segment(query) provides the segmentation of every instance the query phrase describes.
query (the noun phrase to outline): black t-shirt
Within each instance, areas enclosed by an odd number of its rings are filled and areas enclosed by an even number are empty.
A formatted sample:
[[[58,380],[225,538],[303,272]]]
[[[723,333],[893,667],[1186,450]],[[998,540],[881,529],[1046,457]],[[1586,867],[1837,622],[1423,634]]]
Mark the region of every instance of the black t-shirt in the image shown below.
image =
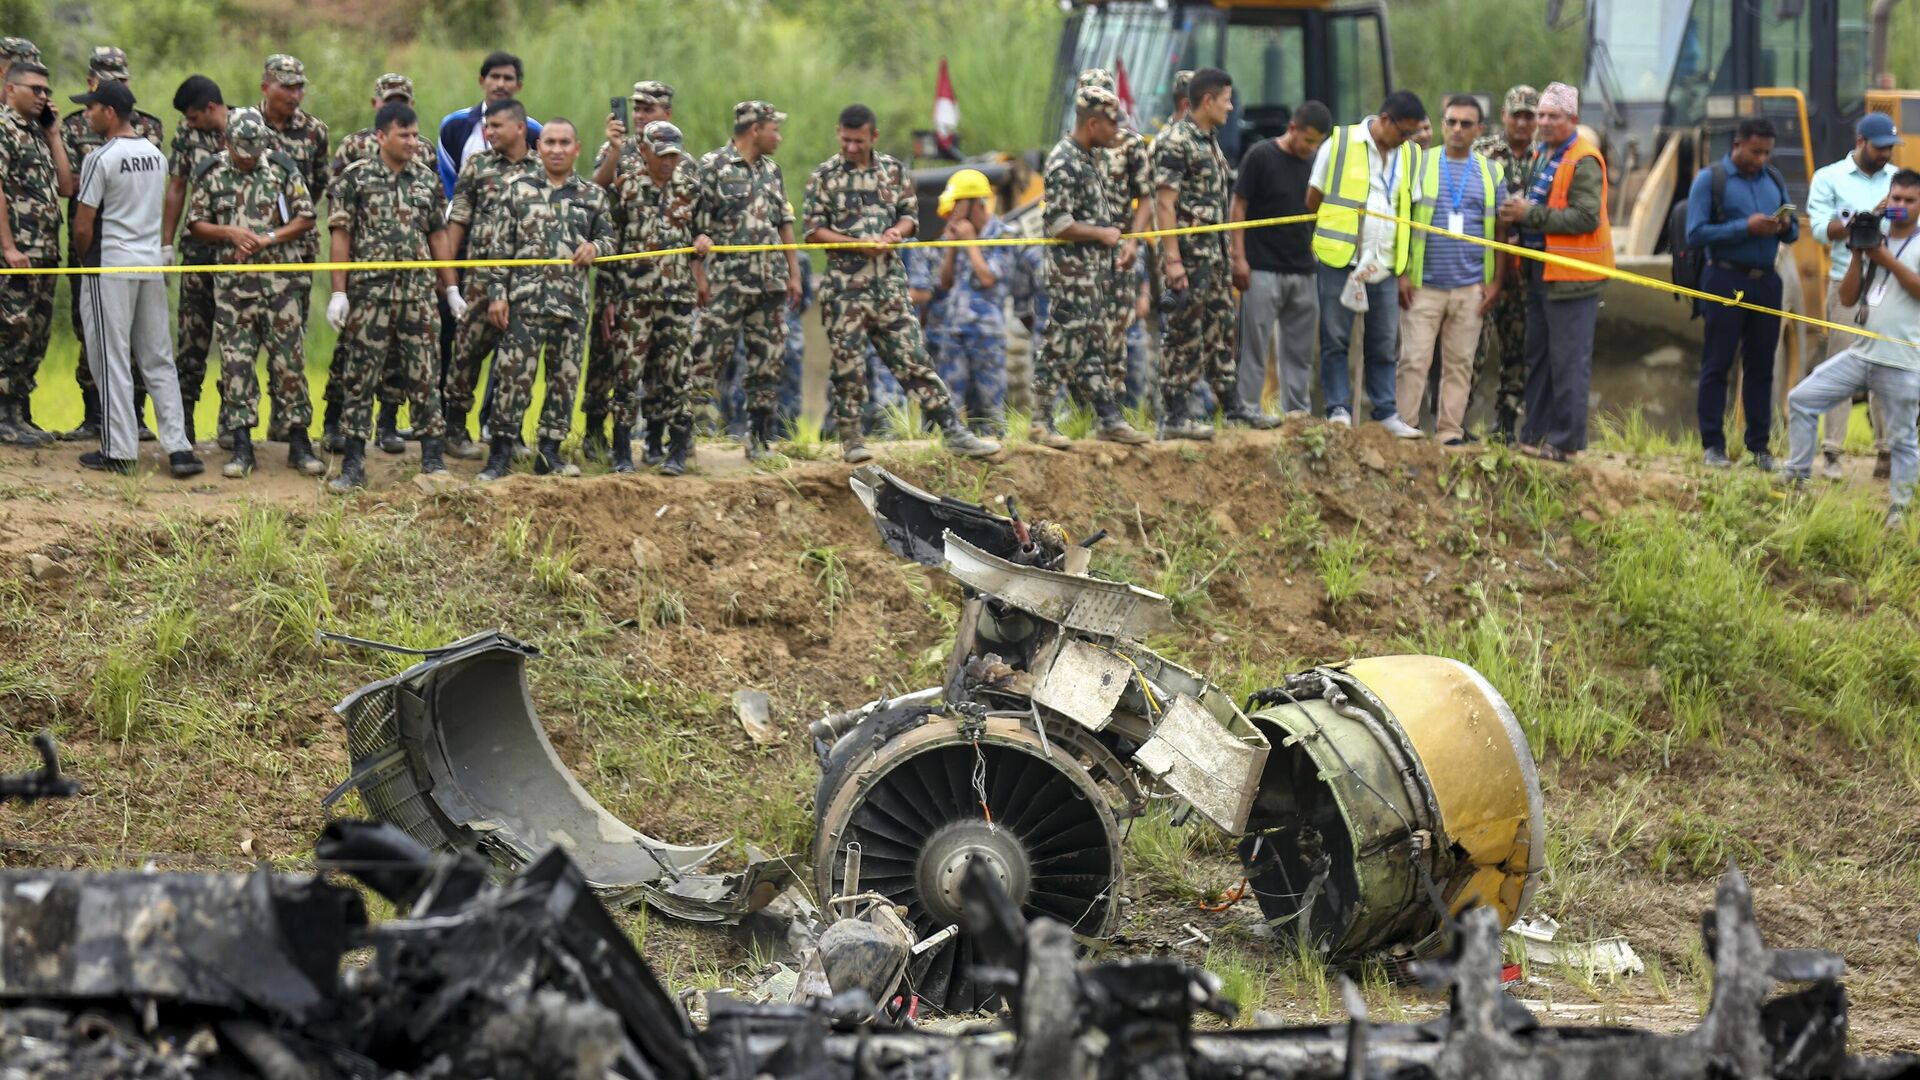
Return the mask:
[[[1234,193],[1246,200],[1248,220],[1298,215],[1306,212],[1305,200],[1311,177],[1312,159],[1300,159],[1278,147],[1276,139],[1268,138],[1255,145],[1243,159]],[[1312,222],[1247,230],[1245,242],[1247,260],[1252,270],[1295,274],[1315,272],[1315,261],[1311,250]]]

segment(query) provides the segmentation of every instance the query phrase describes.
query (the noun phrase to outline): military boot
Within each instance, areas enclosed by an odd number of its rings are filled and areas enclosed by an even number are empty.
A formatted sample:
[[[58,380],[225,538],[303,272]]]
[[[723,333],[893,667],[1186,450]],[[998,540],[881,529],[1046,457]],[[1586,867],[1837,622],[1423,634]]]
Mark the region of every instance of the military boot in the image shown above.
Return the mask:
[[[337,494],[344,494],[366,486],[367,481],[365,469],[366,438],[352,437],[343,440],[343,455],[339,473],[328,482],[329,490]]]
[[[511,472],[513,456],[513,439],[509,436],[495,436],[490,440],[488,460],[475,478],[476,482],[485,483],[501,479]]]
[[[1055,431],[1046,422],[1036,419],[1029,426],[1029,441],[1041,446],[1057,450],[1067,450],[1072,448],[1072,440],[1066,436]]]
[[[470,437],[467,424],[467,413],[459,410],[447,410],[447,423],[446,450],[456,458],[463,460],[476,460],[484,456],[484,449]]]
[[[664,461],[666,456],[664,445],[668,432],[665,420],[647,420],[646,425],[646,440],[643,461],[649,467],[656,467]]]
[[[690,418],[678,420],[669,432],[669,443],[665,457],[659,468],[660,474],[668,476],[680,476],[686,472],[693,441],[692,436],[692,422]]]
[[[602,414],[586,414],[586,426],[581,445],[581,456],[589,461],[605,463],[609,461],[609,443],[605,426],[606,416]]]
[[[942,433],[944,445],[949,452],[965,457],[984,458],[998,453],[1001,448],[999,442],[981,437],[970,430],[950,407],[936,412],[934,418]]]
[[[231,479],[241,479],[251,474],[255,467],[255,455],[249,432],[245,427],[235,427],[229,431],[232,456],[222,468],[222,475]]]
[[[745,451],[748,460],[756,464],[768,460],[774,453],[772,446],[774,415],[769,411],[757,410],[751,413]]]
[[[30,440],[19,427],[17,408],[12,397],[0,397],[0,443],[27,446],[39,446],[38,442]]]
[[[842,440],[843,461],[848,464],[860,464],[870,461],[874,458],[873,452],[866,444],[863,438],[855,434]]]
[[[1096,436],[1099,440],[1129,445],[1137,445],[1152,441],[1152,437],[1134,428],[1128,421],[1117,403],[1109,397],[1096,402],[1096,414],[1098,418]]]
[[[541,475],[557,475],[563,477],[576,477],[580,475],[579,467],[561,457],[559,440],[545,437],[538,439],[533,471]]]
[[[287,465],[307,476],[322,476],[326,470],[325,463],[315,455],[307,428],[293,425],[288,432],[288,450]]]
[[[340,453],[346,448],[341,423],[341,408],[339,403],[329,399],[324,402],[323,423],[323,446],[331,453]]]
[[[156,437],[152,430],[148,428],[144,419],[148,395],[144,386],[136,385],[134,397],[134,415],[138,432],[138,439],[142,442],[155,441]]]
[[[81,423],[72,430],[62,433],[57,437],[62,441],[81,441],[98,439],[100,431],[101,403],[97,388],[89,388],[83,391],[83,417]]]
[[[444,461],[443,440],[436,437],[424,437],[419,440],[421,449],[421,475],[446,475],[449,471]]]
[[[1231,406],[1223,414],[1223,420],[1228,426],[1245,427],[1257,430],[1270,430],[1280,426],[1281,418],[1264,413],[1261,409],[1248,405],[1232,390],[1223,391],[1215,390],[1216,401],[1231,402]]]
[[[1495,423],[1488,436],[1489,442],[1504,445],[1510,445],[1517,441],[1517,433],[1518,417],[1516,412],[1509,408],[1502,407],[1496,410]]]
[[[197,435],[195,415],[197,401],[183,398],[182,403],[183,412],[182,417],[183,429],[186,440],[190,446],[197,445]],[[228,445],[225,449],[232,449]]]
[[[1161,419],[1159,437],[1162,441],[1181,440],[1207,440],[1213,437],[1214,431],[1211,425],[1203,424],[1192,417],[1189,405],[1189,394],[1165,390],[1163,394],[1163,414]]]
[[[635,471],[632,455],[632,432],[630,427],[617,424],[613,428],[613,435],[610,453],[611,461],[611,471],[615,473],[631,473]]]
[[[376,430],[376,443],[384,453],[396,455],[403,453],[405,449],[405,441],[399,433],[397,427],[398,404],[381,403],[378,408],[378,418]]]
[[[31,409],[31,399],[29,394],[20,394],[15,399],[18,408],[15,424],[23,436],[34,441],[34,445],[46,445],[56,441],[56,436],[40,428],[33,420]]]

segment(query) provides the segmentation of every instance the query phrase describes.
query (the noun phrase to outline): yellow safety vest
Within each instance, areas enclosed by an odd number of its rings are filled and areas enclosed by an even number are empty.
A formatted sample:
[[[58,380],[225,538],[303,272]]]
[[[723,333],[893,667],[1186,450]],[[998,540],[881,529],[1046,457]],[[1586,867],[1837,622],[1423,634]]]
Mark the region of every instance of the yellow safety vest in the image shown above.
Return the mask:
[[[1312,247],[1316,256],[1329,267],[1344,269],[1354,262],[1362,219],[1359,211],[1366,207],[1370,185],[1369,153],[1362,139],[1363,125],[1358,124],[1340,128],[1335,135],[1329,163],[1329,178],[1316,178],[1315,186],[1321,187],[1323,198],[1317,212]],[[1412,177],[1418,166],[1414,143],[1406,142],[1394,151],[1393,205],[1398,218],[1408,218],[1412,201]],[[1410,227],[1403,222],[1394,222],[1394,274],[1404,273],[1408,261]],[[1367,228],[1381,228],[1387,223],[1377,220],[1368,221]]]
[[[1443,193],[1439,192],[1439,180],[1444,149],[1425,152],[1420,184],[1421,199],[1415,204],[1413,217],[1418,223],[1431,225]],[[1478,165],[1484,190],[1483,238],[1495,238],[1496,189],[1503,181],[1503,171],[1482,155],[1472,153],[1471,160]],[[1416,231],[1412,234],[1408,268],[1413,288],[1422,287],[1425,247],[1429,233]],[[1491,248],[1484,248],[1484,283],[1491,281],[1495,270],[1495,251]]]

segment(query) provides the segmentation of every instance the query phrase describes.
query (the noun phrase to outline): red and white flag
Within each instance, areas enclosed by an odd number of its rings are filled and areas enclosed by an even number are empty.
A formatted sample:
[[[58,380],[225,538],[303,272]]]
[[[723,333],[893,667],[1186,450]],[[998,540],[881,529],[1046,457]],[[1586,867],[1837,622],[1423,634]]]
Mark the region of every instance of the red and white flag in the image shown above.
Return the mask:
[[[1120,58],[1115,57],[1115,74],[1116,94],[1121,110],[1122,120],[1127,126],[1137,127],[1135,115],[1135,102],[1123,62]]]
[[[932,119],[938,147],[943,154],[952,154],[956,152],[956,137],[960,118],[946,60],[943,56],[940,60]]]

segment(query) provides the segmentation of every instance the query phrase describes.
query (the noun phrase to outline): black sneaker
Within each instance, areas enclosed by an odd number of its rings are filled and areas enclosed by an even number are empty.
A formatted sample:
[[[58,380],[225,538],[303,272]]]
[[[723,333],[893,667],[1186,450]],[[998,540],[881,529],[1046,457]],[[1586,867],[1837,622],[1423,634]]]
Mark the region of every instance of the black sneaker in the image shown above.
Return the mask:
[[[169,453],[169,470],[174,478],[186,478],[202,473],[205,467],[203,462],[190,450]]]
[[[108,457],[100,451],[90,451],[81,455],[78,460],[84,468],[124,475],[132,473],[135,463],[131,460]]]

